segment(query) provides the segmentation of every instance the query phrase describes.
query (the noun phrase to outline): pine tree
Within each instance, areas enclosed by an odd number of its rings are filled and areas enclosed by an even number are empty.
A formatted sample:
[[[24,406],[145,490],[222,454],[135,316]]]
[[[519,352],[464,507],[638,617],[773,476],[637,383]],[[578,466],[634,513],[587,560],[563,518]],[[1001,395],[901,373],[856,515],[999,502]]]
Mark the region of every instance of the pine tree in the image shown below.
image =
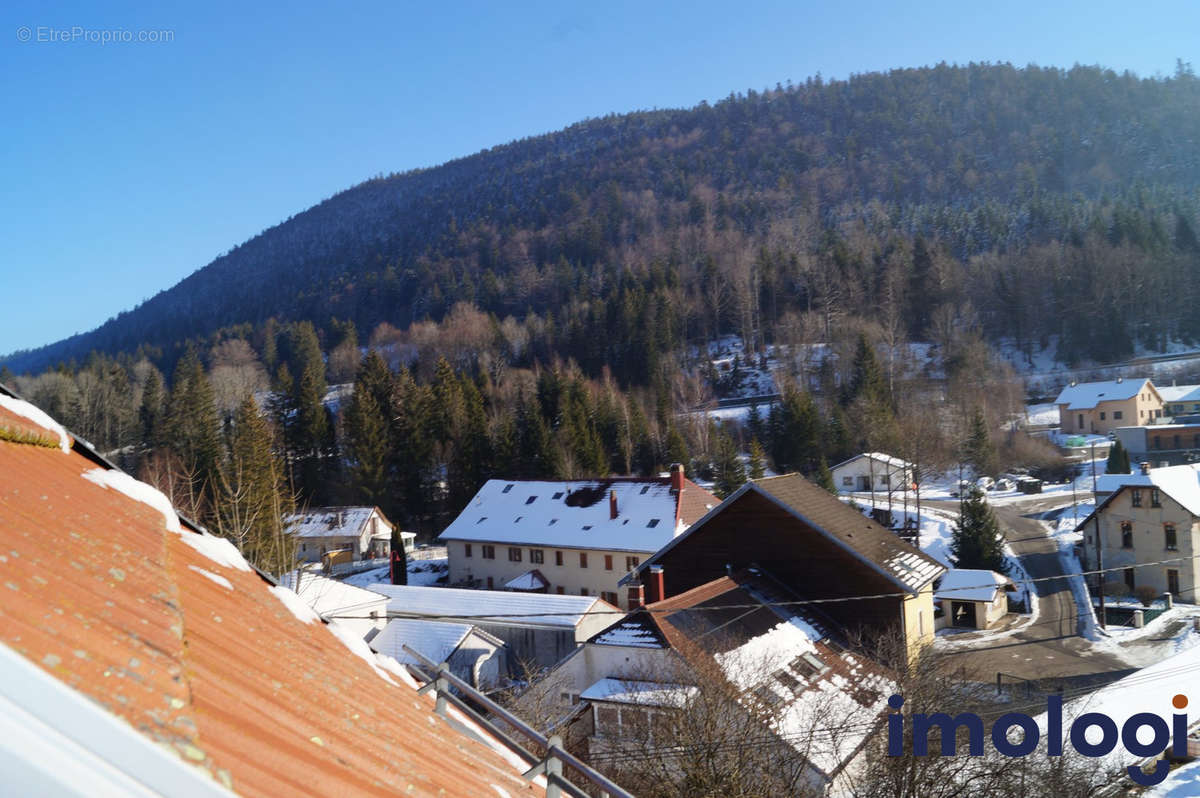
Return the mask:
[[[964,454],[966,462],[972,466],[977,476],[987,475],[994,471],[995,457],[995,448],[992,442],[986,419],[982,408],[977,407],[973,414],[967,438],[964,444]]]
[[[889,400],[886,380],[874,350],[865,334],[860,333],[843,402],[844,405],[849,405],[860,399],[871,405],[887,404]]]
[[[666,459],[668,463],[673,464],[678,463],[683,465],[686,474],[690,476],[693,472],[685,439],[673,423],[669,427],[666,440]]]
[[[373,392],[358,382],[346,408],[344,418],[345,451],[349,467],[350,487],[355,502],[383,506],[388,495],[388,481],[387,464],[389,456],[388,426],[381,412]]]
[[[142,400],[139,412],[140,437],[143,444],[150,449],[156,448],[162,444],[162,431],[164,399],[162,382],[157,369],[151,368],[146,378],[143,388]]]
[[[995,516],[983,492],[977,488],[972,488],[969,497],[962,503],[962,511],[956,523],[951,544],[951,550],[958,568],[991,570],[1006,574],[1008,569],[1004,558],[1003,545],[1003,536]]]
[[[1110,450],[1106,466],[1106,473],[1110,473],[1114,474],[1118,473],[1125,474],[1131,473],[1131,465],[1128,452],[1123,446],[1120,440],[1115,441]]]
[[[763,440],[766,436],[767,430],[761,412],[757,403],[751,405],[747,415],[746,424],[748,433],[752,440]]]
[[[765,453],[757,438],[752,438],[749,445],[749,456],[748,463],[749,479],[753,480],[762,479],[765,475]]]
[[[246,397],[236,410],[232,420],[229,441],[229,457],[220,481],[220,500],[217,506],[217,528],[223,536],[231,538],[249,561],[266,572],[279,575],[294,567],[294,544],[284,532],[284,519],[293,509],[292,497],[286,488],[283,465],[273,451],[273,432],[251,397]]]
[[[714,454],[713,465],[714,492],[718,497],[723,499],[738,489],[746,480],[745,469],[736,445],[731,436],[723,430],[718,430],[716,434],[716,446]]]
[[[215,493],[220,480],[221,448],[220,426],[213,392],[203,367],[194,351],[190,349],[177,364],[166,421],[165,442],[180,457],[186,471],[192,481],[192,491],[200,503],[200,510],[205,508]]]
[[[824,456],[820,458],[817,470],[817,484],[832,494],[837,495],[838,491],[831,472]]]

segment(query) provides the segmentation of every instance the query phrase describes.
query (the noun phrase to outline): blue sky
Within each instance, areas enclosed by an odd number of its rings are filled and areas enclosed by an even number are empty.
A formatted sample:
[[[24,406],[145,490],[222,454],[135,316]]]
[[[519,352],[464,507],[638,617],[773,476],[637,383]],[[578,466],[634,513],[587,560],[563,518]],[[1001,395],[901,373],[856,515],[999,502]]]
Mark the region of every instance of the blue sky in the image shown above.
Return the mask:
[[[176,282],[235,245],[344,188],[378,174],[426,166],[609,112],[684,106],[819,73],[827,77],[939,62],[998,61],[1060,66],[1097,63],[1143,75],[1172,74],[1178,57],[1199,63],[1200,1],[981,4],[954,2],[762,3],[692,2],[647,7],[646,3],[328,3],[300,1],[271,7],[264,3],[6,3],[0,10],[0,279],[8,290],[0,318],[0,353],[38,345],[87,330]],[[109,31],[170,31],[170,42],[94,41]]]

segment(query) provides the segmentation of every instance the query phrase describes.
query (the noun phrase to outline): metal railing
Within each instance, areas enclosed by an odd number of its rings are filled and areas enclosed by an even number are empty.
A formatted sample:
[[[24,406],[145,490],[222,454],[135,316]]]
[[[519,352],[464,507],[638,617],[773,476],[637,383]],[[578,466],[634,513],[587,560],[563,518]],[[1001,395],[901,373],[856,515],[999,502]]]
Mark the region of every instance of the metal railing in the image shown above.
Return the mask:
[[[406,644],[402,649],[432,673],[412,664],[407,666],[415,677],[427,683],[417,691],[421,693],[433,692],[435,696],[435,713],[445,717],[449,705],[453,704],[515,754],[530,764],[530,768],[522,775],[531,780],[540,774],[545,776],[547,798],[560,798],[564,794],[582,798],[593,798],[590,794],[563,776],[563,765],[571,767],[602,791],[602,798],[634,798],[631,794],[564,749],[560,735],[545,736],[453,674],[445,663],[437,664]],[[530,751],[478,710],[476,706],[481,707],[519,732],[546,752],[544,757]],[[471,704],[450,690],[451,686],[470,699]]]

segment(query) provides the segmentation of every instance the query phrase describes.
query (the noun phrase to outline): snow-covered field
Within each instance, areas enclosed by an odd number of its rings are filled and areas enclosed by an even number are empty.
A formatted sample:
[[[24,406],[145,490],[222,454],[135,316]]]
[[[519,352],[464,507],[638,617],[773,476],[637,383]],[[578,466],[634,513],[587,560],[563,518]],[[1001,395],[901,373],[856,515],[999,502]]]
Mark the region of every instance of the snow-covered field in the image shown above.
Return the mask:
[[[1200,795],[1200,759],[1179,767],[1170,773],[1163,783],[1142,794],[1142,798],[1193,798]]]

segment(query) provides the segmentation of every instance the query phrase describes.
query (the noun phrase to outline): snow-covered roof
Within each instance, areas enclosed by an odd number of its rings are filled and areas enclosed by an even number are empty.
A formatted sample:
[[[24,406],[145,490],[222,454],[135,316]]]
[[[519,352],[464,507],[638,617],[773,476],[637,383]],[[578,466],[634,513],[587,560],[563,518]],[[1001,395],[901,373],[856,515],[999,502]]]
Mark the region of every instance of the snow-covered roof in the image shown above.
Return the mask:
[[[376,508],[369,507],[328,507],[316,508],[306,513],[298,513],[287,517],[291,536],[307,538],[342,537],[358,537]],[[384,518],[386,527],[377,537],[390,536],[390,526]]]
[[[858,454],[830,468],[834,470],[849,464],[861,459],[866,458],[894,469],[912,469],[914,465],[900,458],[889,455],[885,453],[875,452],[868,452]]]
[[[601,645],[647,648],[663,648],[664,644],[652,627],[648,627],[633,620],[624,620],[608,628],[592,638],[589,642]]]
[[[603,678],[586,688],[580,695],[582,700],[681,708],[700,691],[695,686],[656,682]]]
[[[685,657],[708,656],[742,695],[739,701],[762,708],[771,719],[771,730],[795,747],[820,771],[830,775],[853,756],[879,722],[894,686],[883,668],[849,651],[830,634],[828,623],[811,607],[794,603],[800,598],[757,568],[719,579],[628,614],[627,618],[589,640],[589,644],[674,648]]]
[[[518,625],[576,627],[589,613],[605,613],[617,611],[615,607],[596,597],[413,586],[377,583],[370,586],[371,590],[388,596],[391,600],[388,607],[390,613],[401,613],[432,618],[460,618],[474,622],[495,622]]]
[[[384,629],[368,643],[375,652],[393,657],[401,663],[420,665],[420,661],[403,650],[405,644],[434,662],[439,663],[445,662],[469,635],[473,627],[468,623],[460,623],[398,618],[390,621]]]
[[[1083,410],[1095,408],[1099,403],[1109,401],[1121,401],[1131,399],[1141,392],[1149,380],[1143,379],[1132,379],[1085,383],[1069,385],[1062,390],[1054,403],[1058,405],[1068,405],[1067,410]]]
[[[385,595],[358,587],[309,571],[299,573],[292,571],[282,576],[280,583],[298,594],[313,610],[322,615],[331,615],[348,610],[357,610],[375,606],[384,606],[390,599]]]
[[[681,517],[677,510],[683,501],[671,489],[670,478],[563,481],[488,480],[463,511],[440,535],[439,539],[507,543],[553,547],[601,549],[649,553],[656,551],[685,529],[694,518]],[[707,498],[706,504],[716,506],[720,501],[686,479],[683,493],[695,492]],[[616,493],[616,518],[611,518],[610,497]]]
[[[934,598],[964,601],[977,601],[990,602],[994,600],[997,592],[1012,582],[1008,577],[994,571],[983,569],[950,569],[942,577],[939,585],[934,594]]]
[[[507,582],[504,587],[511,590],[538,590],[547,588],[549,583],[547,581],[538,569],[531,569]]]
[[[1135,467],[1133,474],[1105,474],[1097,479],[1096,494],[1113,494],[1123,486],[1144,487],[1156,487],[1194,515],[1200,516],[1200,465],[1192,464],[1158,468],[1152,468],[1145,474]]]
[[[1164,402],[1200,402],[1200,385],[1173,385],[1169,386],[1156,386],[1158,391]]]

